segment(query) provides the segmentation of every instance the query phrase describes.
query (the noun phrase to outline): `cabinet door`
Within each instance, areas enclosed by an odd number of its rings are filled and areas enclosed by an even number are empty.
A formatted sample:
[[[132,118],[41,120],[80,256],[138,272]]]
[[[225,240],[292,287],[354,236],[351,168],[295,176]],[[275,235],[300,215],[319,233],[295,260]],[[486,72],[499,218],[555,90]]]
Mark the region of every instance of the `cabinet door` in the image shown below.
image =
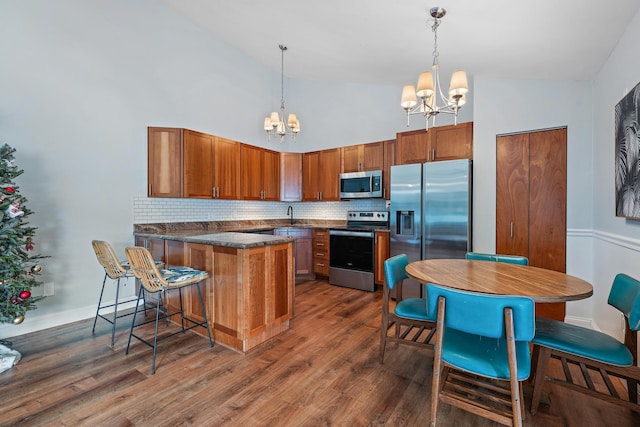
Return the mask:
[[[384,273],[384,262],[389,258],[390,254],[390,234],[387,232],[375,232],[375,261],[374,265],[375,271],[375,283],[378,285],[383,285],[385,280]]]
[[[240,199],[240,175],[241,171],[240,158],[240,143],[225,138],[215,137],[215,142],[213,156],[213,183],[216,188],[216,198],[233,200]]]
[[[303,176],[302,187],[302,197],[303,201],[315,201],[319,200],[320,186],[320,151],[303,153],[303,163],[302,172]]]
[[[335,201],[340,200],[339,195],[340,154],[340,148],[323,150],[320,155],[320,183],[321,181],[320,190],[321,194],[320,197],[322,201]]]
[[[302,201],[302,153],[284,153],[280,153],[280,201]]]
[[[529,138],[528,133],[496,137],[496,253],[529,256]]]
[[[263,150],[262,156],[262,199],[270,201],[278,201],[280,194],[280,153],[270,150]]]
[[[361,170],[362,156],[362,147],[363,146],[359,145],[352,146],[342,147],[342,173],[353,172],[357,172]]]
[[[383,184],[383,196],[385,199],[390,200],[390,178],[391,166],[395,165],[396,141],[394,140],[384,141],[384,161],[383,178],[382,176]]]
[[[376,170],[382,170],[384,167],[384,141],[379,141],[381,142],[370,143],[362,145],[362,151],[361,170],[367,171]]]
[[[241,144],[241,164],[242,176],[241,180],[242,198],[246,200],[261,200],[263,185],[262,181],[263,179],[262,168],[262,156],[263,150],[257,147],[244,144]]]
[[[203,322],[205,317],[196,286],[199,287],[205,306],[205,311],[212,335],[213,333],[213,321],[214,297],[212,281],[213,273],[213,249],[211,245],[190,243],[186,243],[184,250],[184,264],[189,267],[208,272],[210,277],[197,285],[185,287],[183,291],[183,300],[186,316],[198,322]],[[196,331],[206,336],[207,334],[206,329],[202,327],[197,327]]]
[[[529,172],[530,176],[529,217],[529,261],[531,265],[561,272],[566,272],[566,201],[567,195],[566,164],[567,160],[566,145],[566,129],[555,129],[557,130],[531,133],[530,138],[529,159],[530,163]]]
[[[212,136],[188,130],[184,130],[184,169],[183,196],[189,198],[213,198],[213,193],[212,167],[213,143],[213,138]]]
[[[430,139],[431,149],[430,161],[436,161],[462,159],[473,159],[473,122],[468,122],[455,125],[436,127],[432,128],[432,134]]]
[[[148,127],[148,197],[170,197],[177,198],[182,197],[182,129],[176,128],[160,128]]]
[[[417,131],[412,131],[397,133],[396,158],[396,164],[400,165],[404,164],[423,163],[428,161],[428,143],[429,133],[431,130],[427,131],[423,130],[415,130]]]

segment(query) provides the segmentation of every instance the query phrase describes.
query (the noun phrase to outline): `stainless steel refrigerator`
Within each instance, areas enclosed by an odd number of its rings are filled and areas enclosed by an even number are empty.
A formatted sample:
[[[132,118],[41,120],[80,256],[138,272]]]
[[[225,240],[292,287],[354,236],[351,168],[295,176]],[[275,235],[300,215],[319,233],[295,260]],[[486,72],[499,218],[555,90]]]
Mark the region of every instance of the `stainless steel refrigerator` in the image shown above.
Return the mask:
[[[423,259],[464,258],[467,251],[472,251],[472,160],[461,160],[443,161],[415,164],[392,166],[390,174],[391,184],[390,221],[390,255],[407,254],[410,262]],[[413,280],[406,280],[403,289],[403,298],[421,296],[421,286]]]

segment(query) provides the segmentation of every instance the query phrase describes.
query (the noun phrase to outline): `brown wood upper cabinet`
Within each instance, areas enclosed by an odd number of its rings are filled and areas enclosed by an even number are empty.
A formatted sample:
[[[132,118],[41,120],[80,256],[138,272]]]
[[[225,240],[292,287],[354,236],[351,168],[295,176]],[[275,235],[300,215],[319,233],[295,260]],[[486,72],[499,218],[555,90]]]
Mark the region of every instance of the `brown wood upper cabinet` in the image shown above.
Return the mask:
[[[249,200],[264,200],[275,201],[279,200],[280,194],[280,153],[278,152],[245,144],[241,144],[241,148],[242,192],[242,199]]]
[[[183,196],[190,198],[240,199],[240,143],[227,139],[189,130],[184,130],[183,139],[184,172],[183,191]]]
[[[473,122],[467,122],[454,125],[450,125],[430,128],[428,131],[423,130],[419,130],[397,133],[396,160],[396,164],[425,163],[423,162],[473,158]]]
[[[302,201],[302,153],[290,153],[282,152],[280,155],[280,201]]]
[[[379,142],[342,147],[341,164],[341,170],[343,173],[348,172],[354,172],[376,170],[382,170],[384,166],[384,142]]]
[[[176,128],[168,128],[148,127],[148,197],[160,197],[177,198],[182,197],[182,157],[183,135],[182,129]]]
[[[303,154],[303,201],[335,201],[339,200],[339,181],[341,149],[339,148],[325,150],[312,152]]]

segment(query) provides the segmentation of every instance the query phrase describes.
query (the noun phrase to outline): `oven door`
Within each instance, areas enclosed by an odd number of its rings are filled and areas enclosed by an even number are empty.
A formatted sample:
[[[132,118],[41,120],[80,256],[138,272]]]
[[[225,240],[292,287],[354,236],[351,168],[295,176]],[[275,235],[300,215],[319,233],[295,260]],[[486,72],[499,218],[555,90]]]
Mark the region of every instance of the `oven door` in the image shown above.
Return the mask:
[[[352,270],[367,272],[374,272],[374,233],[369,231],[330,230],[330,267]]]

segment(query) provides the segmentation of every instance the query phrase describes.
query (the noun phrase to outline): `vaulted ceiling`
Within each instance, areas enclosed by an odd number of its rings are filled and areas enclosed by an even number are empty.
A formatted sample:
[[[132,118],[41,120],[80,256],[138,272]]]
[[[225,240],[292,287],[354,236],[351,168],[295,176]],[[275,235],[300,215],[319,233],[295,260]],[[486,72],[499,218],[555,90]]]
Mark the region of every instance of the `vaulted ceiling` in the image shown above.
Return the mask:
[[[315,2],[299,0],[158,0],[172,9],[236,48],[280,72],[280,43],[288,46],[284,67],[287,77],[331,81],[400,85],[414,83],[419,73],[430,68],[434,41],[428,11],[436,5],[448,10],[438,31],[438,44],[443,72],[459,68],[473,74],[542,79],[565,79],[586,80],[594,77],[611,53],[628,24],[640,7],[638,0],[585,1],[581,0],[444,0],[431,3],[415,0],[326,0]]]

